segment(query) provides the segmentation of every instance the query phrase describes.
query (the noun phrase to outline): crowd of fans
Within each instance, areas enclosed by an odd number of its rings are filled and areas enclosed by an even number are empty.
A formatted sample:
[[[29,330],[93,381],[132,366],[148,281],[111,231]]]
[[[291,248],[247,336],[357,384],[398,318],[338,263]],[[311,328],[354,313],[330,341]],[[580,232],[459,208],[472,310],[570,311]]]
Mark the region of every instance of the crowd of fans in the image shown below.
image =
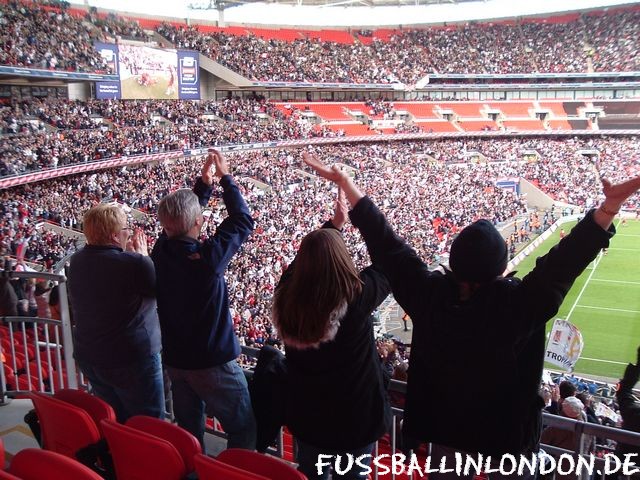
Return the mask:
[[[399,30],[385,40],[374,37],[370,42],[345,44],[304,37],[290,41],[263,38],[253,35],[232,35],[222,31],[207,33],[199,31],[197,26],[178,27],[163,23],[156,30],[179,48],[195,49],[249,78],[264,81],[295,81],[414,84],[430,73],[517,73],[552,72],[623,71],[636,71],[640,68],[635,53],[639,47],[639,11],[626,11],[589,13],[567,23],[519,22],[508,24],[475,23],[439,28]],[[83,17],[72,11],[62,1],[47,4],[25,3],[11,0],[0,5],[0,64],[75,71],[111,72],[92,44],[96,41],[114,42],[120,37],[148,41],[148,35],[137,22],[114,14],[100,15],[92,8]]]
[[[209,146],[339,135],[329,128],[318,128],[298,112],[291,115],[285,115],[272,104],[261,98],[246,99],[232,98],[220,102],[147,101],[90,100],[86,102],[61,100],[53,102],[49,101],[31,100],[0,108],[0,123],[3,133],[16,133],[20,135],[0,136],[0,176],[18,174],[30,171],[126,155],[159,153],[168,151]],[[56,128],[47,130],[43,128],[44,123]]]
[[[602,152],[602,173],[614,179],[630,176],[638,167],[635,160],[640,154],[639,147],[632,137],[591,140],[569,139],[558,141],[539,139],[486,140],[476,139],[363,145],[351,144],[319,148],[317,153],[328,161],[343,163],[353,170],[369,195],[384,209],[388,219],[430,264],[446,257],[451,240],[460,227],[482,217],[499,224],[527,212],[522,199],[509,190],[495,187],[496,179],[525,177],[557,198],[582,206],[594,205],[599,191],[594,163],[575,151],[588,149]],[[328,186],[301,172],[298,150],[274,149],[229,155],[234,175],[242,186],[256,222],[256,230],[231,265],[229,279],[230,294],[234,300],[236,325],[244,344],[254,345],[274,340],[269,320],[270,297],[282,270],[293,258],[303,235],[321,223],[330,213],[334,195]],[[35,227],[40,221],[50,221],[71,228],[80,228],[81,214],[98,201],[113,200],[150,215],[135,215],[131,220],[145,229],[151,242],[160,232],[154,213],[160,198],[177,188],[188,187],[199,166],[188,157],[174,162],[91,173],[7,190],[1,193],[0,232],[2,254],[16,254],[18,245],[26,241],[26,259],[50,267],[75,248],[75,241]],[[531,216],[516,228],[517,236],[523,235],[548,225],[553,219]],[[362,266],[367,261],[364,243],[349,229],[345,234],[353,254]],[[468,152],[482,151],[490,163],[462,163]],[[224,215],[218,202],[214,207],[208,229],[213,229]],[[538,150],[539,160],[531,163],[521,161],[521,151]],[[525,238],[513,238],[512,244]]]
[[[92,42],[100,39],[99,32],[88,29],[81,20],[71,15],[63,8],[58,8],[32,3],[27,4],[14,0],[0,4],[0,65],[14,65],[35,68],[95,72],[108,70]]]
[[[219,32],[203,33],[195,26],[177,28],[169,24],[159,25],[158,32],[180,48],[195,49],[249,78],[261,81],[299,81],[367,83],[390,83],[399,82],[412,85],[430,73],[530,73],[587,72],[590,68],[590,60],[595,71],[636,71],[639,66],[634,52],[638,50],[638,12],[627,11],[602,14],[592,13],[567,23],[543,23],[535,22],[493,25],[477,23],[448,27],[398,31],[386,41],[375,39],[370,43],[343,44],[311,38],[301,38],[290,42],[249,35],[240,36]],[[246,58],[255,59],[251,64],[246,63]]]

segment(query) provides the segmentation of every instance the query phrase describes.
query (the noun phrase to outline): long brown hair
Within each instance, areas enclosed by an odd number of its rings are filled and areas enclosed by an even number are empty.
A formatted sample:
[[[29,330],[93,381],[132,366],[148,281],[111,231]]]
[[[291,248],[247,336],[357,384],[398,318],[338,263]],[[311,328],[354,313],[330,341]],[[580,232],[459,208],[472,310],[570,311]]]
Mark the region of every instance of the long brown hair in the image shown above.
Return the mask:
[[[290,345],[316,345],[325,337],[332,314],[352,302],[362,290],[362,281],[340,234],[336,229],[324,228],[312,232],[304,237],[296,257],[293,275],[290,279],[276,289],[273,308],[273,317],[281,337],[286,345],[288,339]]]

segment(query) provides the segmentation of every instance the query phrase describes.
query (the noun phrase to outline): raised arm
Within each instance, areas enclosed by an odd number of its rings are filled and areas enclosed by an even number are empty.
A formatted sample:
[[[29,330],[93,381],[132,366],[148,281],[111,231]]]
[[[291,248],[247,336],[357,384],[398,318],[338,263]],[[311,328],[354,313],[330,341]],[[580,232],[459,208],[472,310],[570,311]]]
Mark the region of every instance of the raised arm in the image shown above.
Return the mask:
[[[594,221],[604,229],[608,230],[612,223],[613,219],[627,200],[633,195],[640,190],[640,175],[621,184],[613,185],[606,179],[602,179],[603,191],[606,198],[594,214]]]
[[[601,206],[587,213],[584,219],[576,225],[573,230],[544,256],[538,259],[535,268],[524,279],[520,286],[521,300],[527,307],[522,310],[528,312],[530,320],[537,324],[546,322],[556,313],[564,298],[576,279],[596,257],[601,249],[608,247],[610,238],[616,233],[612,223],[613,219],[623,204],[640,189],[640,176],[614,186],[606,180],[602,182],[605,199]]]
[[[217,270],[221,273],[225,270],[230,260],[253,230],[254,224],[247,205],[241,194],[239,189],[229,172],[227,163],[221,153],[212,149],[209,154],[202,170],[200,181],[202,185],[208,186],[208,196],[206,190],[201,190],[202,198],[197,190],[199,183],[194,187],[194,191],[199,197],[202,206],[202,200],[206,197],[205,206],[211,194],[211,187],[214,177],[218,178],[223,189],[223,199],[229,215],[218,227],[214,236],[205,241],[205,246],[211,247],[211,259]],[[210,171],[215,164],[215,175]]]
[[[303,156],[304,162],[322,177],[336,183],[345,195],[352,208],[350,215],[352,222],[360,231],[365,241],[374,267],[378,267],[390,282],[394,295],[403,308],[411,314],[416,303],[424,298],[425,294],[423,282],[430,274],[422,261],[410,246],[404,240],[397,236],[382,214],[369,198],[365,196],[353,182],[350,177],[337,166],[329,167],[315,157],[305,152]]]

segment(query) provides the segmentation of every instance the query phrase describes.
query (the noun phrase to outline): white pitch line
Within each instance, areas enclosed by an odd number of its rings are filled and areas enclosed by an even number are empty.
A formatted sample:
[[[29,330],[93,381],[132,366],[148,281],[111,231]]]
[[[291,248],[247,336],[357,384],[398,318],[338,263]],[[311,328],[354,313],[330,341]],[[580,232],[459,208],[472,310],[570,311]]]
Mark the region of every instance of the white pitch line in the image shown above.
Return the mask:
[[[622,234],[616,233],[615,237],[640,237],[640,234]]]
[[[640,282],[630,281],[626,281],[610,280],[606,279],[592,278],[592,281],[597,282],[614,283],[619,284],[636,285],[640,285]]]
[[[631,251],[640,252],[640,249],[626,248],[609,248],[608,251]]]
[[[638,310],[631,310],[614,308],[604,307],[591,306],[581,305],[575,305],[575,307],[581,308],[592,309],[608,311],[613,311],[629,313],[640,313],[640,311]]]
[[[565,320],[569,320],[573,312],[577,306],[580,300],[590,281],[594,274],[599,263],[603,256],[601,252],[600,252],[597,257],[593,263],[593,267],[587,279],[578,295]]]
[[[614,361],[599,359],[592,358],[586,357],[580,357],[579,361],[580,360],[585,360],[599,362],[615,364],[623,365],[627,365],[627,363],[623,362]]]

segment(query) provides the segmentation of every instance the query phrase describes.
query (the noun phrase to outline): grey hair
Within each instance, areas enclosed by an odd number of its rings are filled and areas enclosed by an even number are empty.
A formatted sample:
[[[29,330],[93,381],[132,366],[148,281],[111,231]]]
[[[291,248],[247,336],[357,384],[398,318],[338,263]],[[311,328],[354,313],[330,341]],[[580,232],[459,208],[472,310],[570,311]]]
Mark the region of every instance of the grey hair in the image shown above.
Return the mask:
[[[201,213],[201,208],[199,204],[198,197],[189,189],[180,189],[164,197],[160,202],[158,208],[158,217],[168,236],[173,237],[185,235],[195,224],[198,217]]]

